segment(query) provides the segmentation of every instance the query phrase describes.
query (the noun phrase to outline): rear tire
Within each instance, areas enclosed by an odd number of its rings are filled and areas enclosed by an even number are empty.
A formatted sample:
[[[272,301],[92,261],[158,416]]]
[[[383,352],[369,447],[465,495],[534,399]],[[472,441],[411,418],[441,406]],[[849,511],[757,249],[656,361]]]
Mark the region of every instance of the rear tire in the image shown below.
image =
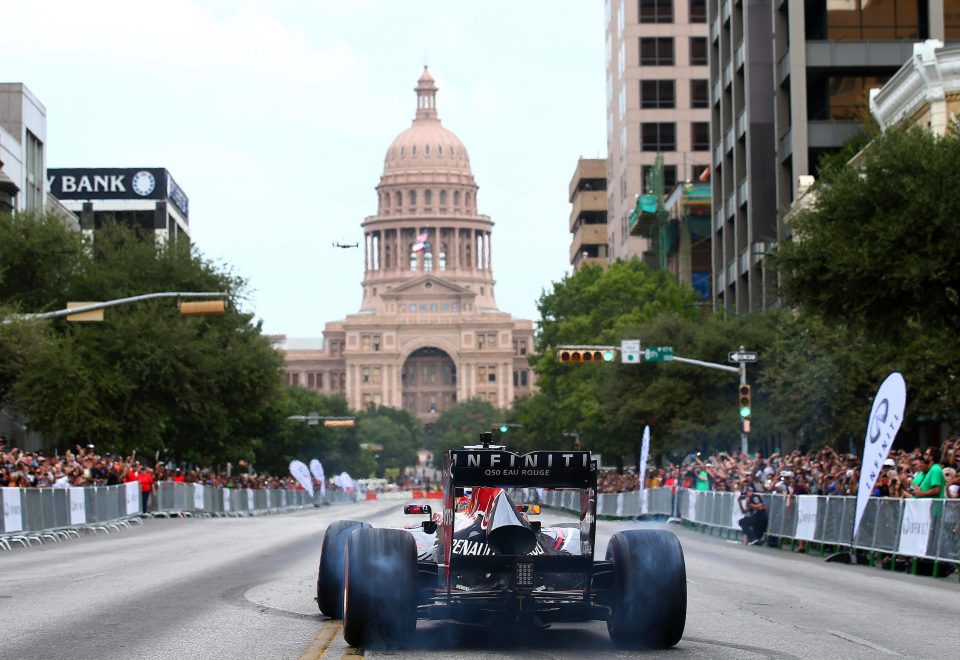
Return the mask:
[[[344,591],[343,622],[343,635],[348,644],[356,647],[379,646],[396,647],[408,642],[415,632],[417,613],[417,545],[412,535],[404,530],[367,528],[358,530],[350,535],[347,546],[346,579]]]
[[[343,592],[345,569],[345,550],[348,537],[354,530],[371,527],[368,523],[346,520],[333,522],[326,530],[322,545],[317,584],[317,600],[320,611],[327,616],[336,619],[342,618]]]
[[[613,561],[615,582],[612,616],[607,623],[611,640],[619,647],[664,649],[676,645],[681,639],[685,625],[687,602],[685,566],[683,554],[678,538],[672,532],[661,530],[629,530],[614,534],[608,546],[606,558]]]

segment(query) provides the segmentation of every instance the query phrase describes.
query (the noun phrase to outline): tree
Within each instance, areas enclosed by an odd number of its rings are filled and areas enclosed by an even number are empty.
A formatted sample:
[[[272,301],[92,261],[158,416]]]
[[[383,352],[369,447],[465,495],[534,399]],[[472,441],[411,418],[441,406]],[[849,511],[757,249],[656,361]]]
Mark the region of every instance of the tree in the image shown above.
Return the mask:
[[[378,476],[384,476],[385,470],[389,469],[402,471],[405,467],[415,467],[418,461],[418,449],[423,445],[423,424],[408,411],[381,406],[372,405],[358,415],[358,439],[361,444],[378,445],[384,448],[378,453],[376,470]]]
[[[918,128],[907,131],[890,130],[875,139],[864,152],[857,168],[826,168],[818,184],[816,205],[793,221],[795,240],[781,245],[774,262],[783,275],[785,299],[802,313],[821,317],[825,326],[838,333],[848,346],[870,346],[873,355],[859,356],[858,362],[867,364],[850,382],[840,382],[846,395],[859,399],[855,392],[874,390],[887,372],[902,370],[909,388],[907,416],[924,415],[956,426],[960,421],[960,345],[956,340],[960,327],[960,235],[956,231],[956,218],[960,216],[960,201],[954,192],[960,187],[960,137],[954,132],[940,138]]]
[[[184,243],[159,245],[153,240],[139,240],[133,231],[116,225],[99,229],[94,242],[83,249],[72,277],[60,293],[51,285],[51,307],[62,309],[68,300],[107,300],[155,291],[221,291],[229,294],[228,312],[220,317],[180,318],[172,301],[156,300],[109,308],[104,323],[86,324],[55,320],[46,323],[56,338],[30,361],[13,388],[15,406],[30,417],[31,427],[52,436],[61,447],[90,443],[109,451],[127,452],[135,448],[141,453],[210,464],[248,455],[265,440],[274,423],[281,392],[282,358],[256,326],[236,306],[246,293],[244,280],[219,270]],[[12,289],[6,293],[13,300],[19,295]]]
[[[485,399],[477,397],[454,405],[442,412],[433,426],[432,439],[428,439],[427,445],[434,457],[434,463],[438,468],[442,467],[442,457],[445,451],[475,444],[479,441],[479,433],[491,430],[501,422],[504,414]]]

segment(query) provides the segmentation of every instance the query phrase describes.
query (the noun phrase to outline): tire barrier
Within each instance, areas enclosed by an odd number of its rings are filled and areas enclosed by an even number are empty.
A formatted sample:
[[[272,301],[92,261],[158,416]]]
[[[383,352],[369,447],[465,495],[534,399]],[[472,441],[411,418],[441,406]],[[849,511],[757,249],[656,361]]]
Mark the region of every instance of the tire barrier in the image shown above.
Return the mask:
[[[960,564],[960,500],[924,498],[919,499],[882,498],[870,497],[856,539],[855,547],[863,550]],[[741,532],[738,523],[743,516],[738,503],[739,493],[693,490],[678,488],[674,494],[671,488],[654,488],[641,491],[599,494],[597,498],[597,516],[611,518],[635,518],[647,515],[663,515],[711,528]],[[857,497],[803,495],[790,497],[772,494],[761,494],[768,511],[767,535],[784,539],[849,547]],[[517,502],[532,503],[579,513],[578,493],[571,491],[546,491],[542,489],[513,489],[510,494]]]

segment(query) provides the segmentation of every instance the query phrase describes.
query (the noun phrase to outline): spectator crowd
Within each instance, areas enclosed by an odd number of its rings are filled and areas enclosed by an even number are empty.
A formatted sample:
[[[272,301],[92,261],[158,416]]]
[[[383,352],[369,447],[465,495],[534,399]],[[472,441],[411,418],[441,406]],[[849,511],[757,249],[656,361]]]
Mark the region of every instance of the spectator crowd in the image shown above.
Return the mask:
[[[208,468],[182,466],[178,467],[162,462],[142,460],[134,452],[127,456],[100,454],[91,447],[85,448],[78,446],[74,450],[52,455],[39,452],[27,452],[17,448],[8,448],[4,439],[0,435],[0,486],[31,488],[113,485],[135,481],[140,482],[142,492],[149,493],[156,482],[170,481],[233,488],[272,489],[300,489],[299,485],[292,476],[276,477],[268,474],[219,472]]]
[[[749,490],[778,494],[856,495],[860,477],[860,465],[856,455],[838,453],[829,446],[814,452],[795,451],[789,454],[774,453],[767,457],[723,452],[704,458],[699,453],[688,455],[678,464],[647,468],[645,484],[648,488],[664,486],[727,492],[743,492]],[[893,450],[884,462],[871,495],[885,497],[933,497],[960,498],[960,438],[950,438],[939,447],[933,446],[925,449]],[[603,493],[631,491],[639,489],[639,478],[633,470],[612,470],[603,470],[598,478],[598,490]],[[937,492],[930,484],[942,483]]]

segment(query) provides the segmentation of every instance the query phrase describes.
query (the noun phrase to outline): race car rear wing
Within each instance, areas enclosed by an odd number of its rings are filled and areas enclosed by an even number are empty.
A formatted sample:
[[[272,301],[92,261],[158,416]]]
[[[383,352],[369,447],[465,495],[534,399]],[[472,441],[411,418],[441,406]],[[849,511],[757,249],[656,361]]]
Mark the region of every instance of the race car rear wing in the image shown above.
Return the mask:
[[[448,458],[453,486],[488,486],[558,488],[596,488],[597,464],[588,451],[541,451],[519,454],[500,449],[472,449],[450,450]]]

